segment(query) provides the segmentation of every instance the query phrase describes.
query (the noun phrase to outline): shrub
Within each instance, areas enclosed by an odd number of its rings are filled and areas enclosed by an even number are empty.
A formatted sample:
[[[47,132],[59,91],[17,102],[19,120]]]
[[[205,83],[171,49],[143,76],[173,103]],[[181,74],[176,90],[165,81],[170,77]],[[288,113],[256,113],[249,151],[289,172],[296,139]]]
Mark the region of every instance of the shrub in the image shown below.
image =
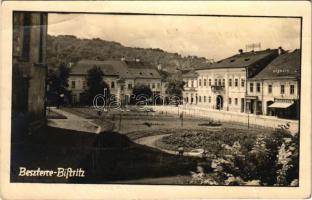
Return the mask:
[[[217,158],[212,160],[211,167],[214,173],[206,174],[202,171],[192,172],[192,178],[191,183],[195,182],[199,184],[216,185],[257,185],[298,186],[299,169],[298,168],[299,155],[298,151],[299,147],[298,143],[299,139],[298,134],[291,135],[289,131],[289,126],[280,126],[270,135],[259,135],[252,147],[250,151],[245,151],[238,140],[231,145],[225,143],[221,145],[221,150]]]

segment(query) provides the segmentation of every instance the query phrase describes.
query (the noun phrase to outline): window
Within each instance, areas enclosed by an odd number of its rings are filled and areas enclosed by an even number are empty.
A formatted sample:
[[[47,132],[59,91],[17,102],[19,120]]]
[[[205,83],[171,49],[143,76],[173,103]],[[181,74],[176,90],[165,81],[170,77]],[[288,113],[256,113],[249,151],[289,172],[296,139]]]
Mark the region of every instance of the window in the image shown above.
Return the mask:
[[[238,87],[238,79],[235,79],[235,87]]]
[[[194,87],[194,82],[195,81],[191,80],[191,87]]]
[[[155,83],[152,83],[152,87],[154,90],[155,86]]]
[[[295,85],[290,85],[290,94],[294,94],[294,88],[295,90],[294,86]]]
[[[208,85],[207,84],[207,80],[205,78],[204,80],[204,86]]]
[[[132,84],[128,84],[128,89],[132,89]]]
[[[235,105],[238,105],[238,98],[235,98]]]
[[[199,79],[199,86],[201,86],[201,79]]]
[[[232,79],[229,79],[229,87],[233,86],[232,85]]]
[[[253,87],[254,87],[252,82],[251,84],[250,82],[250,92],[253,92]]]
[[[243,79],[241,79],[241,87],[245,87],[245,80]]]
[[[86,87],[86,81],[83,81],[83,89],[87,88]]]
[[[260,83],[256,83],[256,91],[259,92],[261,91],[261,87]]]
[[[268,93],[271,94],[272,92],[272,85],[268,85]]]
[[[214,85],[217,86],[217,79],[214,80]]]
[[[280,90],[281,88],[280,93],[283,94],[285,93],[285,85],[281,85],[281,86]]]
[[[124,89],[124,85],[121,85],[121,88],[120,88],[122,92]]]
[[[221,79],[218,80],[218,85],[221,86],[222,82],[221,83]]]
[[[206,96],[204,96],[204,102],[206,102]]]
[[[211,96],[209,96],[208,101],[208,103],[211,103]]]
[[[208,83],[210,87],[211,85],[211,79],[209,79],[209,83]]]
[[[111,88],[115,88],[115,82],[113,80],[111,83]]]
[[[160,83],[157,83],[157,88],[160,89]]]
[[[201,102],[201,96],[199,96],[199,102]]]
[[[223,79],[222,82],[222,86],[225,86],[225,79]]]
[[[71,88],[75,88],[76,84],[76,82],[75,81],[71,81]]]
[[[228,104],[231,104],[232,100],[230,97],[228,100]]]

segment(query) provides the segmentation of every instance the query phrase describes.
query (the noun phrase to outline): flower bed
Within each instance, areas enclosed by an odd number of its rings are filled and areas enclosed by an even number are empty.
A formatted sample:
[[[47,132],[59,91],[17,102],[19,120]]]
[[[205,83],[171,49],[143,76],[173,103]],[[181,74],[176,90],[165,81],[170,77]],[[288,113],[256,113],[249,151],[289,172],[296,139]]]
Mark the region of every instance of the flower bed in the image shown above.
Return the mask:
[[[160,147],[165,149],[177,151],[179,147],[183,147],[186,151],[190,151],[194,149],[202,148],[208,151],[208,153],[217,154],[221,153],[222,148],[221,145],[226,144],[232,145],[236,141],[240,141],[245,151],[249,151],[252,147],[254,142],[257,137],[261,132],[254,130],[239,129],[227,128],[221,128],[223,129],[211,130],[207,129],[207,130],[200,129],[196,130],[181,130],[173,135],[166,136],[155,144]]]

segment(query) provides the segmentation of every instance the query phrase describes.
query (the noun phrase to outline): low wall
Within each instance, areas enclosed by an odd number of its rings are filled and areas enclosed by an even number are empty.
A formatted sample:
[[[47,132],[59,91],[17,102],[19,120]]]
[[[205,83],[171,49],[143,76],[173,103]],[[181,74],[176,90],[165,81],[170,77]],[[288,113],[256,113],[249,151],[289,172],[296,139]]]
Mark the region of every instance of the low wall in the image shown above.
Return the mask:
[[[289,123],[291,132],[298,132],[299,124],[298,120],[283,119],[272,116],[256,115],[252,114],[240,113],[225,111],[213,110],[197,106],[187,106],[181,105],[177,107],[175,106],[150,106],[157,112],[165,112],[178,115],[182,113],[184,117],[201,117],[214,120],[221,121],[237,122],[247,124],[261,126],[265,127],[276,128],[280,125],[285,125]]]

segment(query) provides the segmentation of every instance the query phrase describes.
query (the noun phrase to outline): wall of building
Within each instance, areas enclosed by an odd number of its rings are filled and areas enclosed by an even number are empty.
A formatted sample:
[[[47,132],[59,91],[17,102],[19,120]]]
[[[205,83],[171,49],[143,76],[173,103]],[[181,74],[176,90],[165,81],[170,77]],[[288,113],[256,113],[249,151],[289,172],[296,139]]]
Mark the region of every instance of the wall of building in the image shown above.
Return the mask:
[[[22,113],[27,116],[27,119],[30,129],[37,129],[44,125],[45,119],[45,85],[47,68],[46,63],[46,48],[47,26],[47,13],[37,13],[15,12],[13,16],[13,60],[12,93],[13,91],[12,100],[12,109],[13,117],[20,115]]]
[[[264,115],[270,114],[268,112],[268,104],[272,103],[276,99],[298,100],[299,99],[298,86],[298,81],[293,79],[277,79],[275,80],[259,80],[249,81],[248,86],[247,94],[250,96],[255,96],[261,103],[261,113]],[[250,90],[250,84],[253,84],[253,91]],[[260,85],[260,90],[258,89],[257,91],[257,84]],[[284,86],[284,92],[281,91],[282,85]],[[291,87],[293,87],[293,91],[291,91]],[[269,88],[272,88],[271,91],[269,91]]]
[[[182,93],[183,99],[183,104],[196,104],[197,90],[197,77],[186,77],[188,78],[183,78],[183,80],[185,83],[183,94]]]
[[[164,85],[166,85],[162,83],[160,79],[146,79],[142,78],[138,79],[128,78],[130,79],[124,79],[123,85],[123,91],[121,88],[121,83],[118,82],[119,78],[115,76],[106,76],[102,78],[109,86],[110,94],[115,96],[117,100],[121,100],[121,96],[125,96],[125,98],[129,98],[132,94],[133,88],[136,84],[144,84],[149,86],[153,92],[158,93],[161,95],[165,95],[165,90]],[[70,75],[68,79],[68,83],[69,83],[68,89],[72,92],[73,101],[77,103],[80,101],[81,92],[82,94],[85,89],[86,89],[87,85],[86,80],[86,76],[80,75]]]
[[[222,110],[239,112],[243,111],[242,106],[242,102],[245,96],[246,92],[246,73],[245,68],[225,68],[221,69],[215,69],[197,70],[198,76],[195,80],[190,78],[184,80],[189,84],[185,86],[184,97],[185,103],[190,104],[190,100],[188,103],[186,99],[190,99],[193,94],[193,98],[197,96],[197,102],[194,103],[210,109],[218,109],[217,103],[220,103],[220,101],[224,101],[223,102]],[[194,83],[193,85],[194,87],[192,92],[191,88],[191,83],[192,79]],[[237,81],[237,85],[235,85],[235,81]]]

